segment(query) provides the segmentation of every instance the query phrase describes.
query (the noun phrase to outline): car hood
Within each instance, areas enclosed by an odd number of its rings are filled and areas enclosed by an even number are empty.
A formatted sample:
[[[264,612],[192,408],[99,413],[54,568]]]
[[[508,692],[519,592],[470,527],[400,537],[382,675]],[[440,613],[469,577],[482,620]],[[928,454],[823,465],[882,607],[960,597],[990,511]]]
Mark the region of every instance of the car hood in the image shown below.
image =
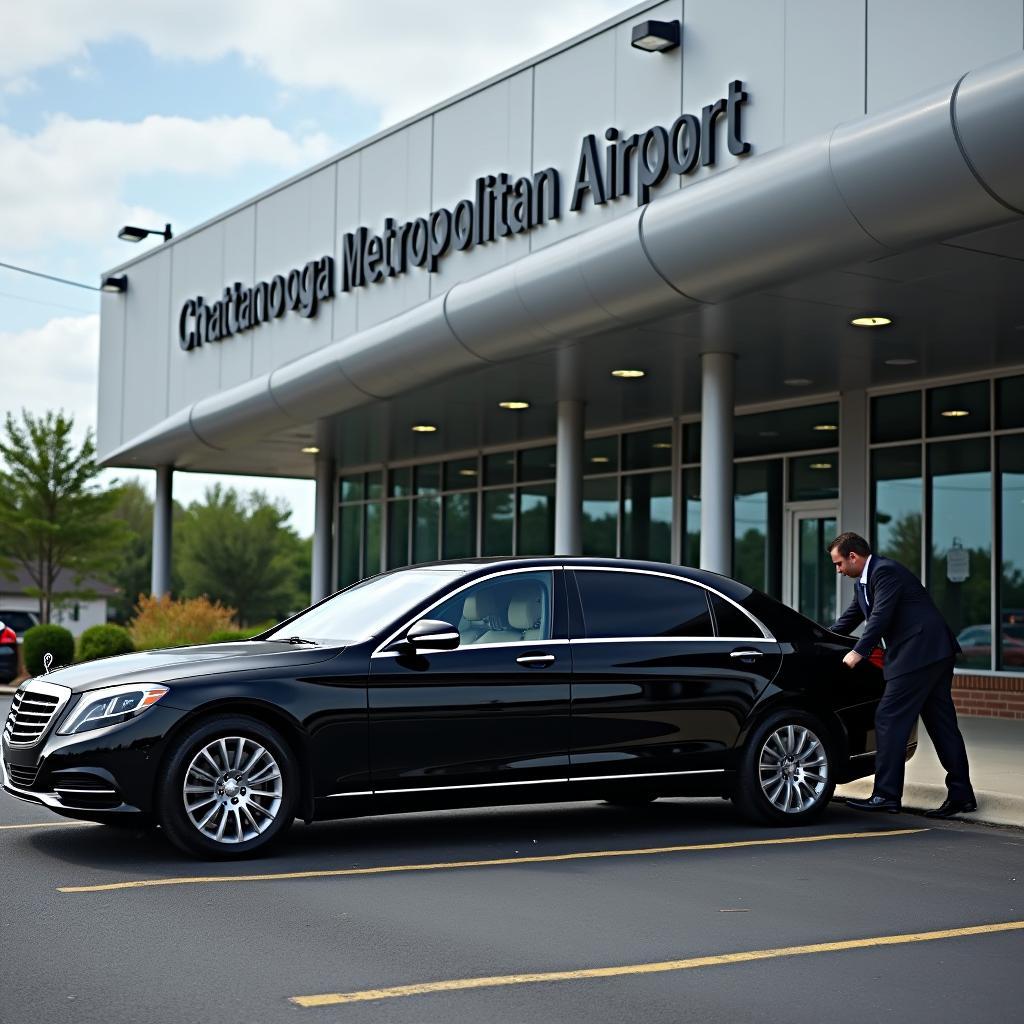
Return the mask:
[[[327,646],[295,646],[279,642],[247,641],[145,651],[107,658],[55,670],[37,679],[69,687],[77,693],[109,685],[131,682],[147,682],[160,683],[223,672],[240,672],[258,670],[294,670],[332,658],[344,648],[342,644]]]

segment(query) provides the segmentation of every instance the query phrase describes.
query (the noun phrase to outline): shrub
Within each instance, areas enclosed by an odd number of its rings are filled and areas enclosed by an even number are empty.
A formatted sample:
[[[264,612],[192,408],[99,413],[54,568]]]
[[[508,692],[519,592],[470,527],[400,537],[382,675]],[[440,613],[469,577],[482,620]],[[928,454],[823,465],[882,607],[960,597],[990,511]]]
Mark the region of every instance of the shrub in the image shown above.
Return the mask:
[[[217,630],[208,637],[206,642],[211,644],[242,641],[250,639],[253,635],[253,631],[248,629],[243,630]]]
[[[130,635],[124,627],[112,624],[92,626],[81,634],[78,643],[78,662],[85,662],[133,652],[135,648]]]
[[[22,652],[26,670],[31,677],[44,674],[44,654],[49,653],[53,655],[52,669],[70,665],[74,662],[74,638],[71,632],[65,628],[57,625],[50,624],[34,626],[25,631],[23,638]]]
[[[137,651],[205,643],[213,632],[231,629],[235,610],[203,597],[175,601],[168,594],[158,598],[140,595],[135,616],[127,626]]]

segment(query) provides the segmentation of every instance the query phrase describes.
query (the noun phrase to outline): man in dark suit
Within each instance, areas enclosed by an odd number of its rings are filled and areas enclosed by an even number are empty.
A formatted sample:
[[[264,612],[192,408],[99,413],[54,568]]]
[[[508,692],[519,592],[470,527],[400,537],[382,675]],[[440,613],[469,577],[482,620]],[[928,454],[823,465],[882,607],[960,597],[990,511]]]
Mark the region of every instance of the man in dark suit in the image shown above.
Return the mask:
[[[884,663],[885,691],[876,711],[876,767],[873,795],[866,799],[847,799],[847,805],[862,810],[898,812],[901,808],[906,745],[918,715],[922,719],[946,774],[947,798],[939,808],[926,812],[927,816],[944,818],[977,809],[965,748],[951,695],[954,658],[961,650],[947,623],[917,578],[897,561],[873,555],[867,541],[855,533],[842,533],[829,546],[830,557],[838,572],[855,580],[855,599],[831,628],[835,632],[849,635],[862,621],[867,621],[861,638],[843,660],[851,670],[884,640],[886,645]]]

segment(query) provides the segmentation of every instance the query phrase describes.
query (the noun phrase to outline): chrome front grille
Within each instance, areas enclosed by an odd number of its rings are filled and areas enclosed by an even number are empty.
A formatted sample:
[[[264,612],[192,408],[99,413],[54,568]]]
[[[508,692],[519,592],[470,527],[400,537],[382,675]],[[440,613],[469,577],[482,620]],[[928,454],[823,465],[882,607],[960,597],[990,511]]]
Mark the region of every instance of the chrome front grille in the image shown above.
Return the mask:
[[[59,711],[64,707],[71,695],[69,688],[33,679],[16,691],[4,729],[4,736],[10,746],[32,746],[41,740]]]
[[[5,762],[6,771],[9,779],[12,784],[20,788],[27,789],[31,787],[35,781],[36,775],[38,770],[38,766],[30,766],[14,765],[9,762]]]

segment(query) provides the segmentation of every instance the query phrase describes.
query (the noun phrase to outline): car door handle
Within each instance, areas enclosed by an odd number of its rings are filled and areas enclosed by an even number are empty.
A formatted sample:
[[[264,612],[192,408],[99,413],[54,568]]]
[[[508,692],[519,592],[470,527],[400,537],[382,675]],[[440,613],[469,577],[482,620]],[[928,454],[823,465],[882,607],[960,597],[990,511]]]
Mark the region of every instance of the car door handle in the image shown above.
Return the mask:
[[[737,650],[730,652],[730,658],[747,658],[764,656],[765,652],[758,650],[752,649],[750,650]]]
[[[552,663],[555,659],[554,654],[537,654],[533,655],[525,655],[519,656],[516,660],[518,664],[528,666],[544,666]]]

